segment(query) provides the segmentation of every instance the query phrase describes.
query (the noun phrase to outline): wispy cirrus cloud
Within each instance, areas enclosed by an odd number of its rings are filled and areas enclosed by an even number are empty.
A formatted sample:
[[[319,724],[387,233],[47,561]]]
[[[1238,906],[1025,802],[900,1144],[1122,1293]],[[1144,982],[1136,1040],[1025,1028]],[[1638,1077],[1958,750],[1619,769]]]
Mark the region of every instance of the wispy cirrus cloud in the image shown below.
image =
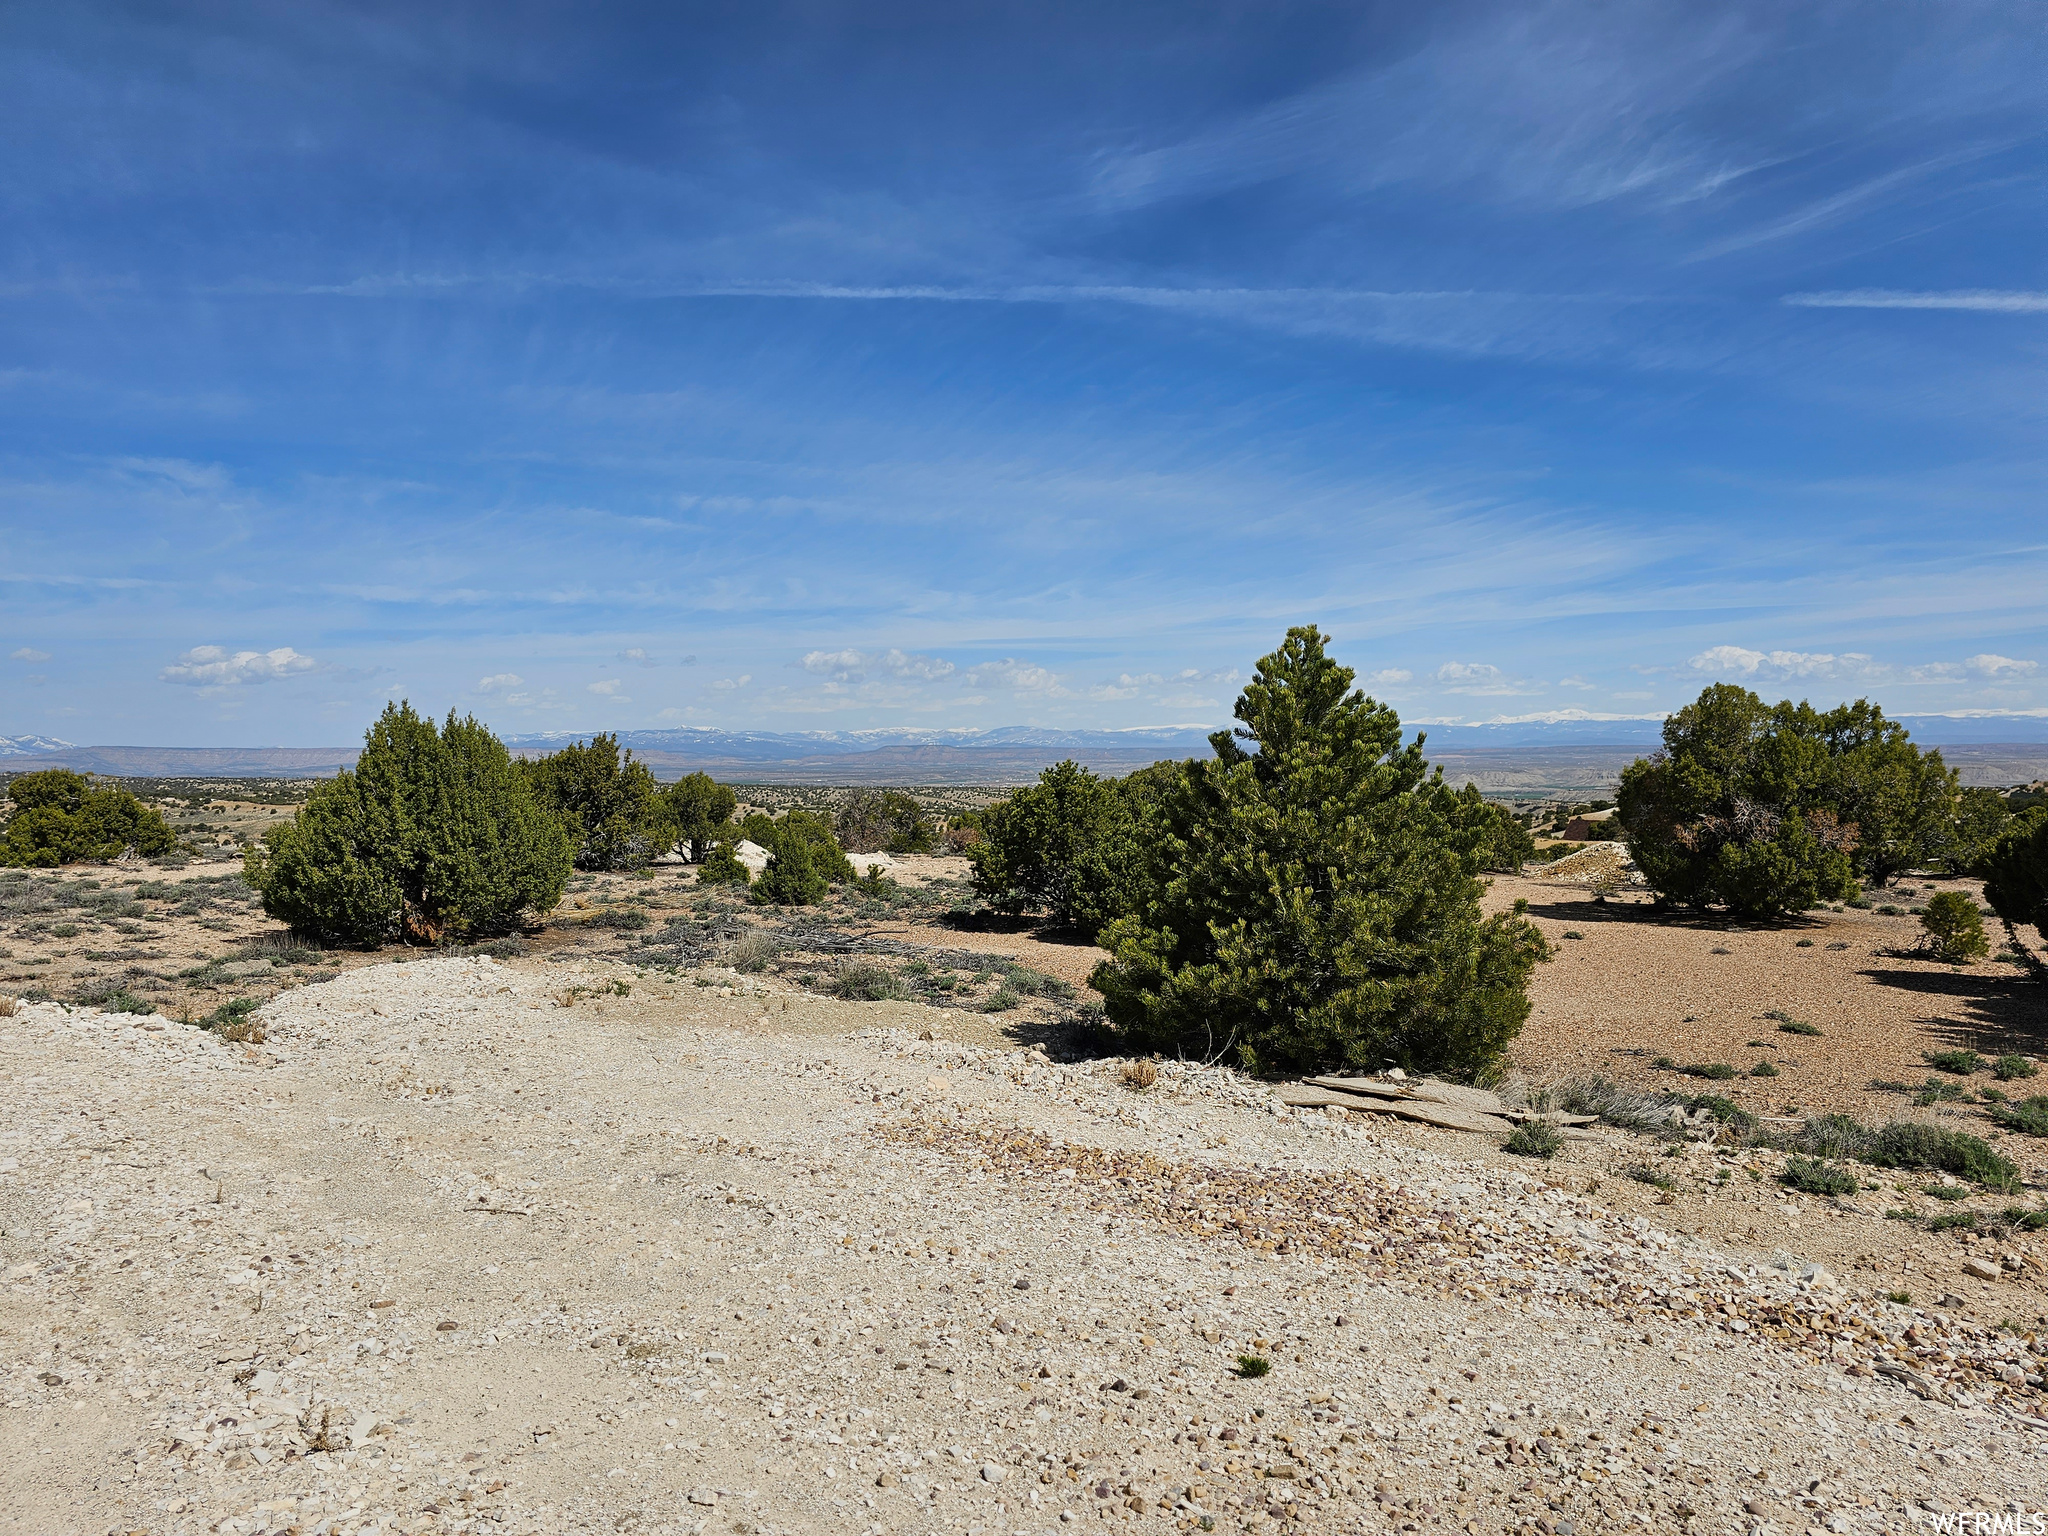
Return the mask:
[[[1783,296],[1780,302],[1792,307],[1894,310],[1942,310],[2018,314],[2048,313],[2048,291],[1974,289],[1921,291],[1867,288],[1863,289],[1794,293]]]
[[[9,659],[33,664],[51,660],[51,654],[25,645],[9,653]]]

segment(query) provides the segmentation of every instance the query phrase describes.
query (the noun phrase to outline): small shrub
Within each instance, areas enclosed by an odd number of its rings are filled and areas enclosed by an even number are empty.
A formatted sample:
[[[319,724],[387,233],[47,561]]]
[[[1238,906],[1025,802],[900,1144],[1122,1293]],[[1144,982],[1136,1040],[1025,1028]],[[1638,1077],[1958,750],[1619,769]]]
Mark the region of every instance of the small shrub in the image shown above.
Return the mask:
[[[640,931],[651,927],[651,918],[645,910],[638,907],[607,907],[590,920],[589,926],[627,931]]]
[[[908,995],[900,978],[891,970],[875,962],[855,960],[840,963],[831,977],[829,987],[833,994],[843,999],[858,1001],[899,1000]]]
[[[1158,1078],[1157,1068],[1153,1062],[1143,1059],[1128,1062],[1120,1074],[1120,1081],[1127,1087],[1142,1091],[1155,1085]]]
[[[268,1038],[262,1022],[255,1014],[262,1001],[254,998],[239,998],[222,1005],[204,1020],[202,1025],[228,1042],[262,1044]]]
[[[1563,1147],[1563,1139],[1556,1126],[1545,1120],[1528,1120],[1514,1127],[1502,1143],[1503,1150],[1514,1155],[1547,1159],[1552,1157]]]
[[[1020,994],[1026,996],[1040,996],[1062,1001],[1071,1000],[1075,989],[1063,979],[1022,966],[1010,966],[1005,972],[1005,984]]]
[[[1993,1066],[1993,1074],[2000,1081],[2011,1081],[2035,1076],[2039,1070],[2037,1065],[2025,1056],[2017,1054],[2009,1054],[1999,1057]]]
[[[1255,1379],[1266,1376],[1271,1368],[1270,1361],[1262,1357],[1247,1354],[1237,1356],[1238,1374],[1242,1379]]]
[[[1754,1077],[1774,1077],[1780,1074],[1779,1069],[1767,1060],[1760,1060],[1750,1070],[1750,1075]]]
[[[1868,1086],[1871,1091],[1890,1092],[1910,1094],[1916,1091],[1913,1085],[1897,1080],[1877,1079],[1871,1081]]]
[[[738,858],[735,841],[728,839],[716,842],[698,867],[698,883],[705,885],[749,886],[752,878],[745,864]]]
[[[1875,910],[1880,915],[1893,916],[1904,915],[1904,910],[1897,905],[1886,903],[1878,906]]]
[[[1677,1067],[1680,1073],[1687,1076],[1716,1081],[1725,1081],[1737,1077],[1737,1071],[1733,1066],[1725,1063],[1696,1063]]]
[[[19,1000],[13,996],[0,993],[0,1017],[12,1017],[17,1013],[19,1006]]]
[[[1785,1033],[1807,1037],[1819,1037],[1823,1035],[1823,1030],[1809,1022],[1795,1019],[1783,1019],[1778,1022],[1778,1030]]]
[[[1882,1292],[1884,1299],[1896,1305],[1903,1306],[1910,1306],[1913,1300],[1911,1293],[1901,1290]]]
[[[815,867],[816,852],[810,843],[799,837],[784,838],[779,850],[772,854],[760,879],[750,888],[748,900],[757,904],[814,905],[825,900],[830,885],[826,873]]]
[[[767,969],[787,949],[782,941],[770,935],[757,932],[749,932],[744,934],[725,951],[724,961],[737,971],[749,974],[759,973]]]
[[[1971,1198],[1972,1191],[1968,1186],[1960,1184],[1951,1185],[1931,1184],[1922,1187],[1921,1192],[1924,1196],[1945,1202],[1953,1202]]]
[[[1882,1167],[1928,1167],[1947,1172],[2004,1193],[2019,1188],[2016,1165],[1992,1149],[1982,1139],[1957,1130],[1916,1122],[1894,1122],[1873,1133],[1869,1144],[1860,1155],[1863,1160]]]
[[[2008,1207],[2003,1214],[2005,1220],[2018,1230],[2031,1233],[2048,1229],[2048,1209],[2029,1209],[2022,1207]]]
[[[1567,930],[1560,936],[1566,940],[1582,940],[1584,936],[1581,932],[1574,930]]]
[[[1929,1077],[1915,1094],[1913,1102],[1920,1107],[1926,1107],[1937,1103],[1961,1101],[1968,1096],[1968,1091],[1959,1084]]]
[[[863,875],[854,882],[856,889],[870,898],[884,900],[898,893],[901,888],[897,882],[885,874],[880,865],[868,864]]]
[[[52,926],[49,930],[50,936],[61,939],[70,939],[78,937],[82,929],[76,924],[70,923],[62,923]]]
[[[2048,1096],[2035,1096],[2009,1104],[1995,1105],[1990,1111],[1991,1118],[2001,1126],[2035,1136],[2048,1137]]]
[[[2001,1090],[1993,1088],[1978,1089],[1977,1097],[1983,1102],[1989,1104],[2003,1104],[2008,1102],[2008,1096]]]
[[[1873,1141],[1875,1133],[1852,1117],[1840,1114],[1830,1114],[1806,1121],[1798,1137],[1799,1146],[1806,1152],[1827,1158],[1860,1157]]]
[[[986,1013],[998,1013],[1014,1010],[1022,1000],[1020,994],[1007,985],[1002,985],[980,1004],[979,1011]]]
[[[1755,1116],[1729,1099],[1718,1095],[1704,1094],[1691,1097],[1683,1101],[1683,1106],[1690,1115],[1703,1111],[1742,1134],[1753,1133],[1758,1123]]]
[[[1929,900],[1920,917],[1926,944],[1938,959],[1959,964],[1982,958],[1990,952],[1980,913],[1972,900],[1960,892],[1950,891],[1938,894]]]
[[[1810,938],[1800,938],[1795,943],[1795,947],[1814,947],[1814,941]]]
[[[1792,1188],[1815,1195],[1844,1195],[1854,1193],[1861,1185],[1856,1175],[1829,1163],[1809,1157],[1795,1155],[1788,1158],[1779,1180]]]
[[[1926,1230],[1933,1232],[1961,1229],[1965,1230],[1974,1229],[1977,1225],[1977,1215],[1973,1212],[1963,1211],[1947,1213],[1930,1219],[1926,1224]]]
[[[912,959],[905,962],[901,968],[901,974],[906,976],[923,977],[930,975],[930,965],[922,959]]]
[[[1656,1187],[1663,1191],[1670,1192],[1676,1189],[1676,1182],[1647,1163],[1633,1163],[1623,1169],[1624,1174],[1634,1181]]]
[[[1551,1087],[1548,1092],[1554,1107],[1566,1113],[1595,1115],[1603,1122],[1625,1129],[1651,1133],[1668,1128],[1673,1100],[1666,1095],[1627,1089],[1602,1076],[1589,1075],[1569,1078]]]
[[[1923,1060],[1937,1070],[1959,1076],[1968,1076],[1982,1069],[1985,1065],[1984,1059],[1975,1051],[1964,1049],[1951,1049],[1939,1051],[1923,1053]]]

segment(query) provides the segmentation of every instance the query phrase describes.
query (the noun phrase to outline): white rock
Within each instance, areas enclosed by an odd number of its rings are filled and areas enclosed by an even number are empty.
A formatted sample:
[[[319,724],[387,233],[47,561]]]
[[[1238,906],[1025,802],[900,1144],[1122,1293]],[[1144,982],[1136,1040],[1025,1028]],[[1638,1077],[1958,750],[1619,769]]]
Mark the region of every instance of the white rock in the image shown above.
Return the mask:
[[[984,1464],[980,1469],[979,1474],[980,1478],[987,1483],[994,1484],[1002,1482],[1008,1473],[1006,1468],[993,1464]]]

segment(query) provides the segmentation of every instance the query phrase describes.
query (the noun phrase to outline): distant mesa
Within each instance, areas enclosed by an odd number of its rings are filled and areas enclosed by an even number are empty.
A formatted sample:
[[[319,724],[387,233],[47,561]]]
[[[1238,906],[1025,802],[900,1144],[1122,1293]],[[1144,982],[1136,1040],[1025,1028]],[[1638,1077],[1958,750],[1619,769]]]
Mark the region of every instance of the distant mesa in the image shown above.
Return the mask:
[[[802,785],[1028,784],[1045,767],[1069,757],[1103,775],[1123,775],[1162,759],[1209,756],[1209,726],[1174,725],[1120,730],[1066,730],[1029,726],[982,729],[883,729],[850,731],[758,732],[689,728],[619,732],[618,739],[665,781],[698,770],[731,782]],[[1474,782],[1491,794],[1594,796],[1611,792],[1623,766],[1660,744],[1661,718],[1564,714],[1475,724],[1404,720],[1406,729],[1426,735],[1425,753],[1455,783]],[[76,745],[46,736],[0,737],[0,773],[59,766],[121,777],[319,777],[354,763],[355,745],[314,748],[174,748]],[[1967,783],[2009,785],[2048,775],[2048,716],[1900,716],[1921,744],[1939,746]],[[517,756],[541,756],[592,733],[563,731],[507,736],[506,744]]]

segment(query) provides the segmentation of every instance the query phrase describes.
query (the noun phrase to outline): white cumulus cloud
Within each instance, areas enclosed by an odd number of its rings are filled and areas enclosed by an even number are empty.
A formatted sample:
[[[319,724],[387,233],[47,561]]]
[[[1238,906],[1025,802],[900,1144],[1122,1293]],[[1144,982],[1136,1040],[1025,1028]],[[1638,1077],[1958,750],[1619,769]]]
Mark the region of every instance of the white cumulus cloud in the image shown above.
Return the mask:
[[[180,685],[213,688],[265,682],[285,678],[315,669],[316,661],[288,646],[265,651],[239,651],[231,654],[221,646],[198,646],[182,654],[177,663],[160,671],[159,680]]]
[[[1541,691],[1539,687],[1512,676],[1494,664],[1451,661],[1441,665],[1433,675],[1436,682],[1448,692],[1480,696],[1515,695]]]
[[[614,678],[590,683],[585,686],[588,692],[619,702],[632,702],[622,694],[622,680]]]
[[[946,677],[956,671],[953,663],[937,657],[891,649],[875,653],[848,648],[834,651],[813,651],[806,654],[800,664],[807,671],[836,684],[855,684],[866,681],[871,675],[910,681],[932,681]]]
[[[2038,663],[2031,660],[2022,660],[1986,653],[1967,658],[1964,664],[1969,670],[1980,675],[1993,678],[2007,678],[2031,675],[2038,670]]]
[[[1691,657],[1687,665],[1696,672],[1767,680],[1801,678],[1830,678],[1872,676],[1884,671],[1867,653],[1811,653],[1786,650],[1761,651],[1727,644],[1712,647]]]
[[[1020,693],[1062,695],[1067,693],[1056,674],[1044,668],[1012,657],[993,662],[984,663],[967,671],[966,680],[971,687],[1005,687]]]
[[[476,687],[477,692],[488,695],[503,692],[520,687],[525,680],[517,673],[505,672],[485,677],[479,680]]]
[[[1384,668],[1367,674],[1360,680],[1368,688],[1378,687],[1382,688],[1402,685],[1413,681],[1413,673],[1407,668]]]
[[[39,663],[51,659],[50,654],[31,647],[24,646],[11,652],[9,659],[30,663]]]
[[[752,681],[750,674],[743,674],[735,678],[718,679],[710,685],[715,689],[723,691],[729,691],[736,690],[745,686]]]

